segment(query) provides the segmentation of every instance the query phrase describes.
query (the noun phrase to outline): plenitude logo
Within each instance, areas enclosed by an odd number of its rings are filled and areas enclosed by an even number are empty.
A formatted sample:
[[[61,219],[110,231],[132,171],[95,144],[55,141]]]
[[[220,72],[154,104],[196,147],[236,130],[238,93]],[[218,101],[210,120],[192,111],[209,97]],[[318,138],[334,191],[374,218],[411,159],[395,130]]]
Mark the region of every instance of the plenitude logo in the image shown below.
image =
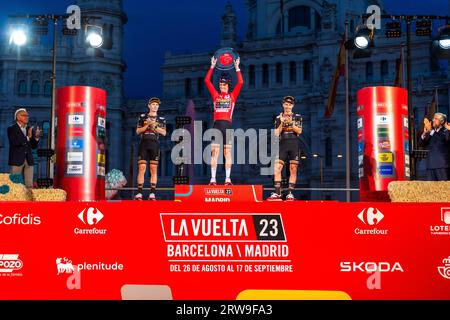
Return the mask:
[[[90,228],[74,228],[74,234],[79,235],[104,235],[107,233],[107,229],[99,229],[94,226],[98,225],[103,219],[105,215],[97,208],[90,207],[82,210],[77,216],[78,218],[84,225],[91,226]]]
[[[124,265],[118,262],[110,263],[105,263],[100,261],[95,263],[84,262],[78,264],[74,264],[71,259],[66,257],[62,258],[56,258],[56,262],[57,274],[58,276],[64,274],[72,274],[77,271],[124,271]]]
[[[357,235],[387,235],[390,230],[384,229],[380,229],[377,227],[386,216],[379,210],[376,208],[370,207],[361,211],[357,216],[360,221],[367,227],[365,228],[359,227],[355,228],[354,233]]]

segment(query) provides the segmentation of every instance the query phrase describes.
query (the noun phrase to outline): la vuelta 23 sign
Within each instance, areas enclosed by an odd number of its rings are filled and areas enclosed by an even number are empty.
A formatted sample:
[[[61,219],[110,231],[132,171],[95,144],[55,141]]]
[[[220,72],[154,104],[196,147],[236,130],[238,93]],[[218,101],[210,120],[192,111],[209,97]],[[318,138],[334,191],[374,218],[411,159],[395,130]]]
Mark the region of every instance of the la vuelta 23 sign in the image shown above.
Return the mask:
[[[131,202],[72,203],[68,208],[67,203],[4,203],[0,215],[0,299],[121,299],[134,298],[138,294],[150,298],[183,300],[202,299],[232,300],[237,299],[309,299],[313,298],[354,299],[450,299],[450,207],[443,204],[424,204],[419,207],[407,204],[331,203],[325,207],[319,203],[248,203],[243,211],[239,203],[209,205],[207,212],[202,203],[164,203],[164,213],[143,203]]]
[[[272,272],[294,272],[282,220],[281,214],[235,214],[231,213],[226,215],[212,214],[161,214],[161,218],[166,246],[170,265],[170,270],[174,272]]]

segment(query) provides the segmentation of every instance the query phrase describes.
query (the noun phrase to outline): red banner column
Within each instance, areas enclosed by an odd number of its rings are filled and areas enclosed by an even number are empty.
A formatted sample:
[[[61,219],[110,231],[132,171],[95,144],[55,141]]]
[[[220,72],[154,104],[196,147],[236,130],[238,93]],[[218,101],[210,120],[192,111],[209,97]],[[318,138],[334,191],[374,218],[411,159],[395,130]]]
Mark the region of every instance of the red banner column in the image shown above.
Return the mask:
[[[388,184],[393,181],[409,180],[410,174],[408,112],[407,90],[397,87],[369,87],[359,90],[357,96],[358,104],[358,155],[360,186],[360,195],[361,201],[390,201],[388,194]]]
[[[106,91],[97,88],[81,86],[71,86],[58,89],[56,110],[57,118],[57,144],[56,153],[57,165],[55,179],[55,187],[63,189],[67,192],[69,201],[91,201],[104,200],[105,196],[106,134]]]

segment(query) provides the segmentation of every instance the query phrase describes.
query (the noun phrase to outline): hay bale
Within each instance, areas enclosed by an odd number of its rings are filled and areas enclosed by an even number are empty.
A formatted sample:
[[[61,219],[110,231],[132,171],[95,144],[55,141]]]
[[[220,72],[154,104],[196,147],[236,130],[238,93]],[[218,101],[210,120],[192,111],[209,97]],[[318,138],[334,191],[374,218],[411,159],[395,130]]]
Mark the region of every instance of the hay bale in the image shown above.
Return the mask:
[[[391,182],[388,187],[390,197],[392,202],[431,202],[435,203],[442,202],[450,202],[450,181],[444,182],[409,181],[398,181],[394,182]]]
[[[23,180],[20,175],[4,174],[0,174],[0,201],[31,201],[31,195],[29,191],[23,183],[22,184]]]
[[[67,194],[64,190],[58,189],[35,189],[31,190],[32,197],[32,201],[43,202],[65,202],[67,198]]]

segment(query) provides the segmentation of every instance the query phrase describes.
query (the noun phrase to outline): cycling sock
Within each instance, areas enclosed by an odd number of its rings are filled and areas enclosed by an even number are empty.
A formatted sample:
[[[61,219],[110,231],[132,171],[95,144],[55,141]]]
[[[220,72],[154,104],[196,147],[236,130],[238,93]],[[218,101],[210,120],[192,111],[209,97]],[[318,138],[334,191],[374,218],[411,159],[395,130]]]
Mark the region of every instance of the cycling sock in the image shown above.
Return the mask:
[[[155,194],[156,190],[156,184],[151,184],[151,188],[150,193],[151,193]]]
[[[217,168],[211,168],[211,180],[216,181],[216,178]]]
[[[289,183],[289,192],[292,193],[294,191],[296,184],[292,183]]]
[[[274,183],[275,189],[275,193],[279,195],[281,195],[281,182],[279,181],[275,181]]]
[[[231,168],[226,168],[226,179],[230,179],[231,175]]]
[[[143,190],[143,184],[138,184],[138,195],[139,193],[142,194]]]

